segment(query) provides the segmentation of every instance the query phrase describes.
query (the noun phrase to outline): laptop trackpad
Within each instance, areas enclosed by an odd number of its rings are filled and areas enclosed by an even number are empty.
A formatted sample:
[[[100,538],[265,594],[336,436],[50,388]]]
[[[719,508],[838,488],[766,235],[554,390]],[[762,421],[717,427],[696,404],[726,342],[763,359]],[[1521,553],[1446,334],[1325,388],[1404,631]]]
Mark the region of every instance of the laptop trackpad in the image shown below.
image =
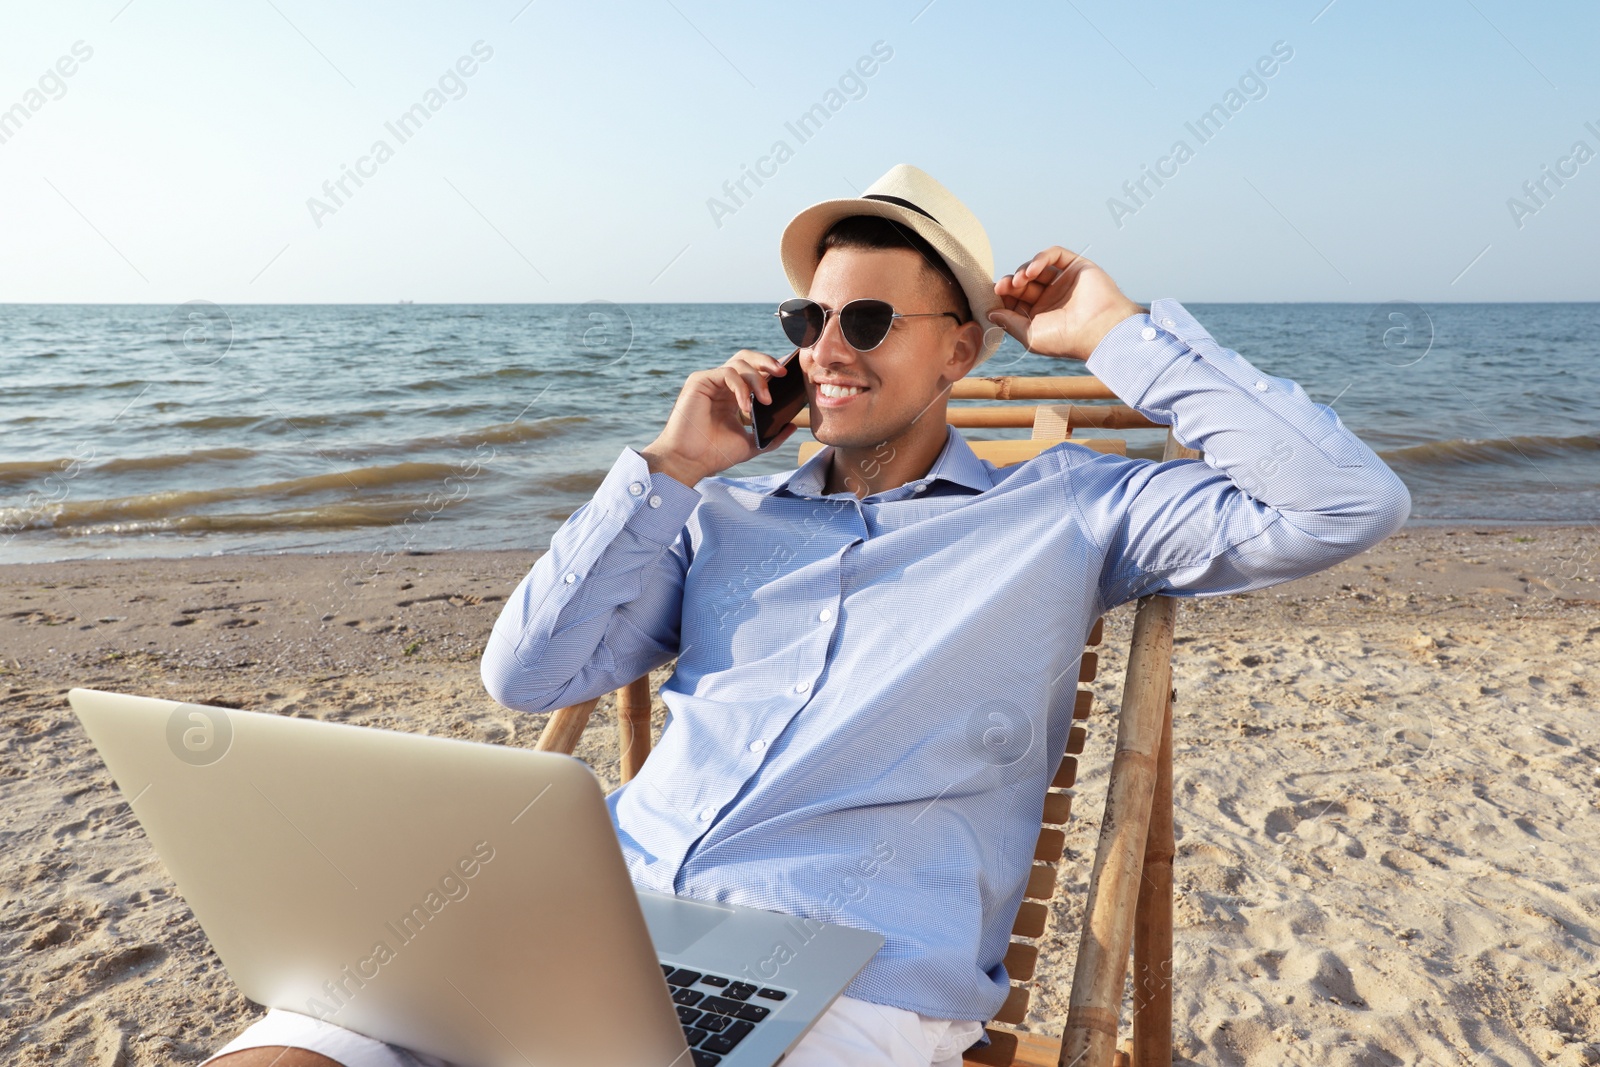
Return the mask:
[[[715,904],[640,889],[638,897],[654,945],[658,954],[676,954],[684,951],[732,915],[732,909]]]

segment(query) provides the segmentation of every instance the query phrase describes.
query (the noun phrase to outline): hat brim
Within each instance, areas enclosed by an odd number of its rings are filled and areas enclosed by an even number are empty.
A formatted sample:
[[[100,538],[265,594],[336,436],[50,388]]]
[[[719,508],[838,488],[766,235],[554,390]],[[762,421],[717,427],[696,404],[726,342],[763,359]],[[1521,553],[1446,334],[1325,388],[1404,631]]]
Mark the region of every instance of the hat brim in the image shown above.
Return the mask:
[[[819,262],[815,248],[829,227],[843,218],[862,215],[882,217],[903,225],[929,242],[952,269],[967,299],[973,318],[984,331],[984,342],[973,369],[988,359],[1005,339],[1005,329],[988,322],[989,313],[1002,307],[988,271],[947,231],[932,219],[912,209],[893,203],[862,198],[846,198],[820,202],[798,213],[784,230],[780,242],[780,255],[788,281],[796,295],[804,296],[808,293]]]

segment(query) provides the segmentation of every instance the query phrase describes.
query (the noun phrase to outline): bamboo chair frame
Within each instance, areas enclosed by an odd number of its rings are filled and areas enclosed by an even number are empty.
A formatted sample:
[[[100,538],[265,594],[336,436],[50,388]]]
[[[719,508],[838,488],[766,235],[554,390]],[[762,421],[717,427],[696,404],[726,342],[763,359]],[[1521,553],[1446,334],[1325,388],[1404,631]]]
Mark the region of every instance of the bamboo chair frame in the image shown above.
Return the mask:
[[[1173,880],[1172,706],[1171,667],[1176,601],[1153,595],[1139,600],[1134,622],[1105,805],[1092,869],[1064,1032],[1058,1036],[1014,1029],[1026,1016],[1039,950],[1032,942],[1045,935],[1071,808],[1078,763],[1093,702],[1093,692],[1079,688],[1065,754],[1045,799],[1033,870],[1017,915],[1005,964],[1013,982],[1010,994],[987,1028],[991,1046],[967,1051],[966,1063],[986,1067],[1172,1067],[1171,973]],[[1118,404],[1043,403],[1031,406],[947,407],[947,419],[956,428],[1032,427],[1031,439],[972,442],[974,453],[1000,466],[1024,461],[1070,437],[1075,428],[1117,429],[1162,428],[1131,408]],[[1066,401],[1117,399],[1108,387],[1091,376],[966,378],[953,385],[954,399]],[[617,690],[617,737],[623,782],[635,776],[651,752],[649,678],[646,674]],[[552,712],[537,743],[538,750],[572,753],[601,697]],[[1131,1040],[1116,1044],[1131,947],[1134,984]],[[1079,685],[1095,679],[1103,626],[1095,623],[1080,665]],[[1126,454],[1123,440],[1093,439],[1076,442],[1099,451]],[[1164,458],[1194,458],[1199,454],[1178,444],[1169,429]],[[823,445],[805,441],[799,450],[802,463]],[[808,410],[795,421],[808,427]]]

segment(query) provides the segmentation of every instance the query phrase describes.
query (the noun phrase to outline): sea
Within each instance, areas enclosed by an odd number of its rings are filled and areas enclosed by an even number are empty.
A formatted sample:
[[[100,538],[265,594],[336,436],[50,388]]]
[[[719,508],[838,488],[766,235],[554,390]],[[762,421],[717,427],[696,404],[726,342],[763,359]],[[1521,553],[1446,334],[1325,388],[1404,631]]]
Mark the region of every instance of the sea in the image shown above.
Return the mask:
[[[216,305],[198,301],[180,305],[0,305],[0,562],[292,552],[538,549],[592,493],[625,447],[645,447],[663,427],[688,373],[720,365],[742,347],[783,355],[787,350],[769,304]],[[1268,374],[1294,380],[1379,453],[1410,487],[1416,524],[1593,524],[1600,517],[1600,303],[1184,304],[1217,341]],[[1083,364],[1033,355],[1009,338],[979,373],[1038,376],[1084,374]],[[795,467],[802,428],[781,449],[725,472],[753,476]],[[1122,432],[1134,457],[1159,458],[1161,431]],[[967,431],[972,439],[1029,436],[1026,430]]]

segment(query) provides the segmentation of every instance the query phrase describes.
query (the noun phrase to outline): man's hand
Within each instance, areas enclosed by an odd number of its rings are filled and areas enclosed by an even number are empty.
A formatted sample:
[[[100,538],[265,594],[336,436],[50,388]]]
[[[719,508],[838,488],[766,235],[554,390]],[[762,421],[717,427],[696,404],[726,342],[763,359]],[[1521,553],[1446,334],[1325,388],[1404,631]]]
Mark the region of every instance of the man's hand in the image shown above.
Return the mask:
[[[746,428],[751,418],[749,393],[765,404],[771,400],[765,379],[776,374],[799,373],[798,366],[785,372],[780,361],[769,355],[751,350],[740,350],[721,367],[690,373],[683,386],[666,425],[655,441],[640,451],[652,472],[663,471],[692,488],[699,480],[782,446],[798,427],[793,422],[780,431],[766,449],[756,449],[753,432]]]
[[[994,285],[1005,309],[992,312],[989,321],[1001,326],[1031,352],[1050,357],[1087,360],[1109,329],[1131,316],[1148,312],[1125,296],[1107,274],[1093,262],[1060,246],[1051,246]]]

